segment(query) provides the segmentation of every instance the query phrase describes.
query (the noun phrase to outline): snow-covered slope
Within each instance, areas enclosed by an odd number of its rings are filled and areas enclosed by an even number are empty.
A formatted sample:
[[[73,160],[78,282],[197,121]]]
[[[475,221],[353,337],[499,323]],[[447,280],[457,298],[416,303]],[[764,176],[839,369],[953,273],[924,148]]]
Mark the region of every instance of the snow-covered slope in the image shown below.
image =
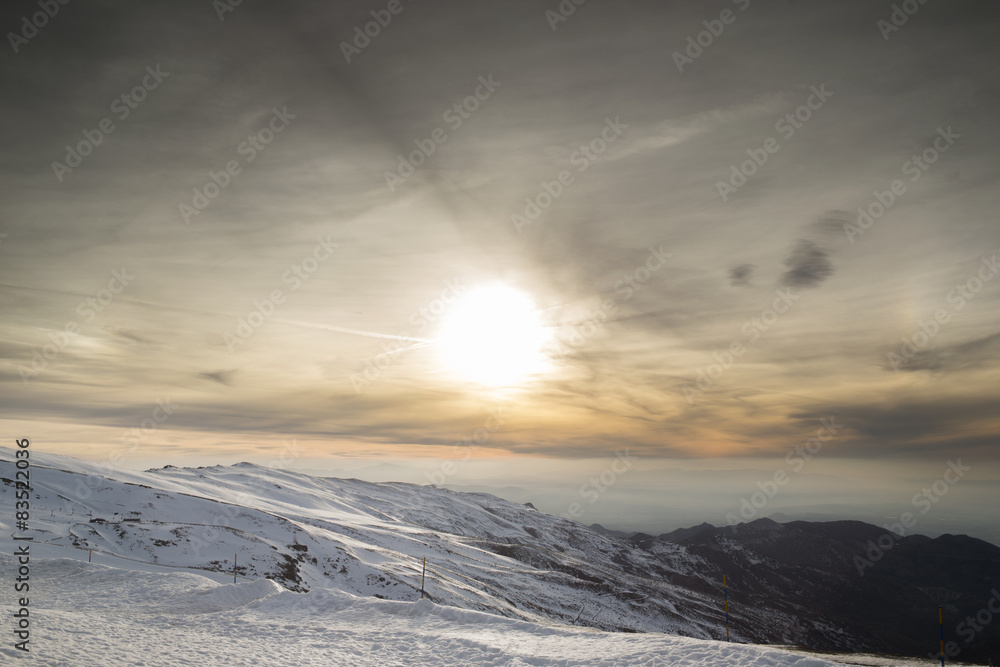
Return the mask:
[[[292,591],[330,589],[400,601],[419,599],[422,559],[428,558],[427,597],[437,603],[532,621],[547,619],[611,630],[676,633],[705,638],[719,637],[724,633],[719,595],[701,594],[669,583],[670,579],[712,569],[705,562],[694,562],[682,547],[666,545],[655,556],[598,534],[582,525],[484,494],[468,494],[416,485],[319,478],[251,465],[189,469],[170,467],[143,472],[118,471],[105,476],[94,474],[94,467],[76,459],[35,453],[32,458],[32,533],[36,541],[175,567],[232,572],[235,557],[239,574],[251,578],[270,577]],[[14,500],[12,450],[0,448],[0,522],[11,520]]]
[[[32,452],[31,534],[35,541],[35,557],[85,559],[93,548],[94,563],[156,574],[186,572],[221,583],[232,581],[234,562],[241,582],[270,579],[291,592],[310,594],[309,601],[343,594],[412,604],[420,599],[422,561],[427,558],[426,600],[436,605],[538,624],[557,623],[565,628],[683,635],[706,640],[725,637],[720,569],[744,575],[737,608],[732,609],[731,636],[735,641],[805,645],[856,651],[866,646],[867,634],[846,630],[845,621],[802,612],[781,588],[785,565],[762,572],[756,562],[768,552],[751,538],[776,527],[760,521],[740,530],[740,539],[701,540],[696,546],[640,536],[629,539],[599,533],[583,525],[491,496],[409,484],[321,478],[251,465],[186,469],[169,466],[144,472],[102,471],[98,466],[67,457]],[[0,534],[11,535],[15,507],[13,450],[0,447]],[[751,599],[754,576],[779,577],[770,594]],[[737,564],[733,555],[745,554],[747,563]],[[0,544],[0,552],[11,553],[14,548]]]
[[[511,667],[542,665],[609,667],[626,665],[692,667],[740,666],[755,667],[832,667],[834,663],[781,650],[655,634],[609,633],[548,623],[527,622],[435,604],[429,600],[400,602],[358,597],[341,591],[314,589],[307,593],[293,593],[266,579],[224,585],[189,573],[158,574],[65,559],[34,560],[32,572],[32,631],[30,656],[15,650],[6,640],[0,647],[0,660],[25,657],[25,663],[55,667],[103,665],[140,667],[293,665],[300,666],[487,665]],[[12,556],[0,555],[0,570],[10,572],[15,564]],[[12,605],[1,606],[6,618]]]
[[[497,497],[405,484],[318,478],[245,464],[227,467],[108,472],[76,459],[34,452],[31,459],[32,645],[45,652],[39,664],[78,665],[260,664],[263,654],[268,664],[673,665],[824,665],[828,663],[771,649],[703,640],[725,636],[715,556],[698,556],[685,546],[657,539],[644,547]],[[761,606],[738,610],[733,640],[781,637],[809,626],[837,633],[841,630],[812,619],[794,618]],[[11,535],[15,507],[13,450],[0,447],[0,534]],[[421,564],[428,560],[426,598],[420,601]],[[850,659],[847,664],[919,664]],[[11,572],[14,560],[0,555],[0,567]],[[0,540],[0,553],[13,553],[12,541]],[[5,644],[0,655],[21,655]],[[232,583],[235,556],[240,583]],[[0,597],[6,615],[12,601]]]

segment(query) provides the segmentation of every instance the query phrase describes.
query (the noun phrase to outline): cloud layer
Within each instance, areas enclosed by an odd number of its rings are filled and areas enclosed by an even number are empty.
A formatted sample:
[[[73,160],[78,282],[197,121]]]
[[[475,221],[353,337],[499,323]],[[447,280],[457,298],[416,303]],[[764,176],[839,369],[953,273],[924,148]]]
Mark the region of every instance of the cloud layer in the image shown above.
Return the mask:
[[[242,439],[298,437],[323,455],[445,456],[502,405],[509,418],[489,439],[489,452],[566,458],[602,456],[625,445],[647,457],[779,456],[832,413],[848,424],[836,447],[856,459],[945,459],[959,452],[996,460],[998,280],[984,279],[980,267],[998,249],[996,89],[985,63],[997,62],[996,14],[978,2],[929,3],[886,40],[876,24],[890,9],[857,1],[731,4],[736,19],[679,73],[674,60],[719,12],[700,3],[585,3],[553,30],[538,2],[409,4],[347,61],[343,50],[372,19],[367,3],[241,5],[220,19],[213,7],[154,2],[120,8],[71,3],[0,65],[7,93],[1,102],[10,140],[0,157],[4,211],[0,220],[0,417],[62,439],[65,425],[93,428],[88,451],[109,452],[168,397],[178,408],[143,441],[146,455],[224,451]],[[514,394],[496,395],[449,373],[436,345],[450,292],[500,280],[530,295],[555,342],[546,369]],[[768,156],[725,201],[716,187],[762,150]],[[670,255],[648,279],[628,288],[654,249]],[[961,137],[930,161],[940,127]],[[10,31],[34,5],[1,10]],[[814,86],[834,93],[818,110],[808,107]],[[949,317],[933,334],[916,335],[943,309]],[[916,347],[896,369],[891,362],[907,341]],[[540,209],[529,225],[517,224],[533,206]]]

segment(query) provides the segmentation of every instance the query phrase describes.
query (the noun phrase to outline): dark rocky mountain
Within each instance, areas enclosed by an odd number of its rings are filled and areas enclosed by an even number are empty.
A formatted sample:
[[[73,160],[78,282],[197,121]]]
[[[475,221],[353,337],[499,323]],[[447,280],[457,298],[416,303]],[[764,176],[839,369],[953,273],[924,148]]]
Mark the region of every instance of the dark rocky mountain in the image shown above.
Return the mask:
[[[715,529],[714,525],[705,522],[696,526],[688,528],[682,528],[660,535],[658,539],[670,541],[676,543],[680,543],[689,538],[704,532]]]
[[[956,659],[967,662],[1000,664],[1000,547],[963,535],[944,535],[934,539],[919,535],[900,536],[873,525],[854,521],[776,523],[768,518],[718,529],[705,524],[655,537],[637,534],[628,539],[637,547],[654,552],[664,542],[679,544],[728,576],[731,623],[735,629],[748,622],[756,623],[761,612],[777,621],[744,632],[778,644],[793,636],[800,645],[823,650],[862,650],[900,655],[925,657],[939,650],[938,606],[944,607],[946,644]],[[688,588],[715,587],[717,582],[683,581]]]
[[[602,524],[595,523],[588,526],[594,531],[602,535],[614,537],[628,538],[634,534],[633,533],[605,528]]]

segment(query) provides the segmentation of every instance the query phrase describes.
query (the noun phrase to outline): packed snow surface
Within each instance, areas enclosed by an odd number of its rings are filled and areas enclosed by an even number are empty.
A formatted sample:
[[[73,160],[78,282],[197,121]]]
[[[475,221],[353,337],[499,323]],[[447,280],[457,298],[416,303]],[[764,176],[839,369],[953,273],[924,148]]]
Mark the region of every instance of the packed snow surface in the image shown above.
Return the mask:
[[[85,665],[177,666],[184,665],[491,665],[512,667],[525,665],[600,666],[635,665],[797,667],[828,667],[836,663],[775,649],[655,634],[615,633],[505,618],[492,614],[438,605],[429,601],[401,602],[361,597],[329,589],[296,594],[265,578],[233,584],[215,582],[201,575],[183,572],[153,573],[64,558],[32,560],[30,657],[14,649],[9,639],[0,648],[0,656],[25,659],[28,663],[55,667]],[[2,555],[0,566],[8,574],[15,566],[12,556]],[[8,619],[13,605],[5,604],[2,612]]]
[[[717,641],[723,621],[717,594],[688,591],[669,580],[707,567],[679,547],[666,545],[653,556],[629,549],[574,522],[484,494],[464,494],[428,487],[319,478],[246,464],[198,469],[165,468],[143,472],[104,471],[76,459],[32,452],[31,471],[30,654],[14,649],[14,541],[15,483],[13,450],[0,447],[0,613],[5,619],[0,662],[16,659],[39,665],[361,665],[589,665],[819,667],[840,664],[901,666],[933,663],[804,654],[779,648]],[[422,558],[428,557],[427,597],[420,596]],[[743,624],[757,621],[747,609]]]

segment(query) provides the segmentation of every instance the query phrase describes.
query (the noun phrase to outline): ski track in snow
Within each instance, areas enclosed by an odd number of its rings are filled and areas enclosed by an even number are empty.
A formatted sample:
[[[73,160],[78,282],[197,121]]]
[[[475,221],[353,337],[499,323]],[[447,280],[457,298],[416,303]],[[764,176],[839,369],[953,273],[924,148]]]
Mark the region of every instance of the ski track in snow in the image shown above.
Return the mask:
[[[777,649],[661,635],[612,633],[509,619],[486,613],[441,606],[428,601],[400,602],[360,597],[329,589],[296,594],[269,580],[222,584],[193,573],[152,573],[62,558],[31,560],[31,656],[14,650],[8,637],[0,649],[0,655],[33,664],[55,667],[90,665],[178,666],[183,665],[479,665],[513,667],[533,665],[609,667],[623,665],[698,667],[714,665],[742,665],[758,667],[831,667],[834,663]],[[0,555],[0,569],[8,574],[17,567],[14,557]],[[8,619],[15,607],[4,603],[3,614]]]

